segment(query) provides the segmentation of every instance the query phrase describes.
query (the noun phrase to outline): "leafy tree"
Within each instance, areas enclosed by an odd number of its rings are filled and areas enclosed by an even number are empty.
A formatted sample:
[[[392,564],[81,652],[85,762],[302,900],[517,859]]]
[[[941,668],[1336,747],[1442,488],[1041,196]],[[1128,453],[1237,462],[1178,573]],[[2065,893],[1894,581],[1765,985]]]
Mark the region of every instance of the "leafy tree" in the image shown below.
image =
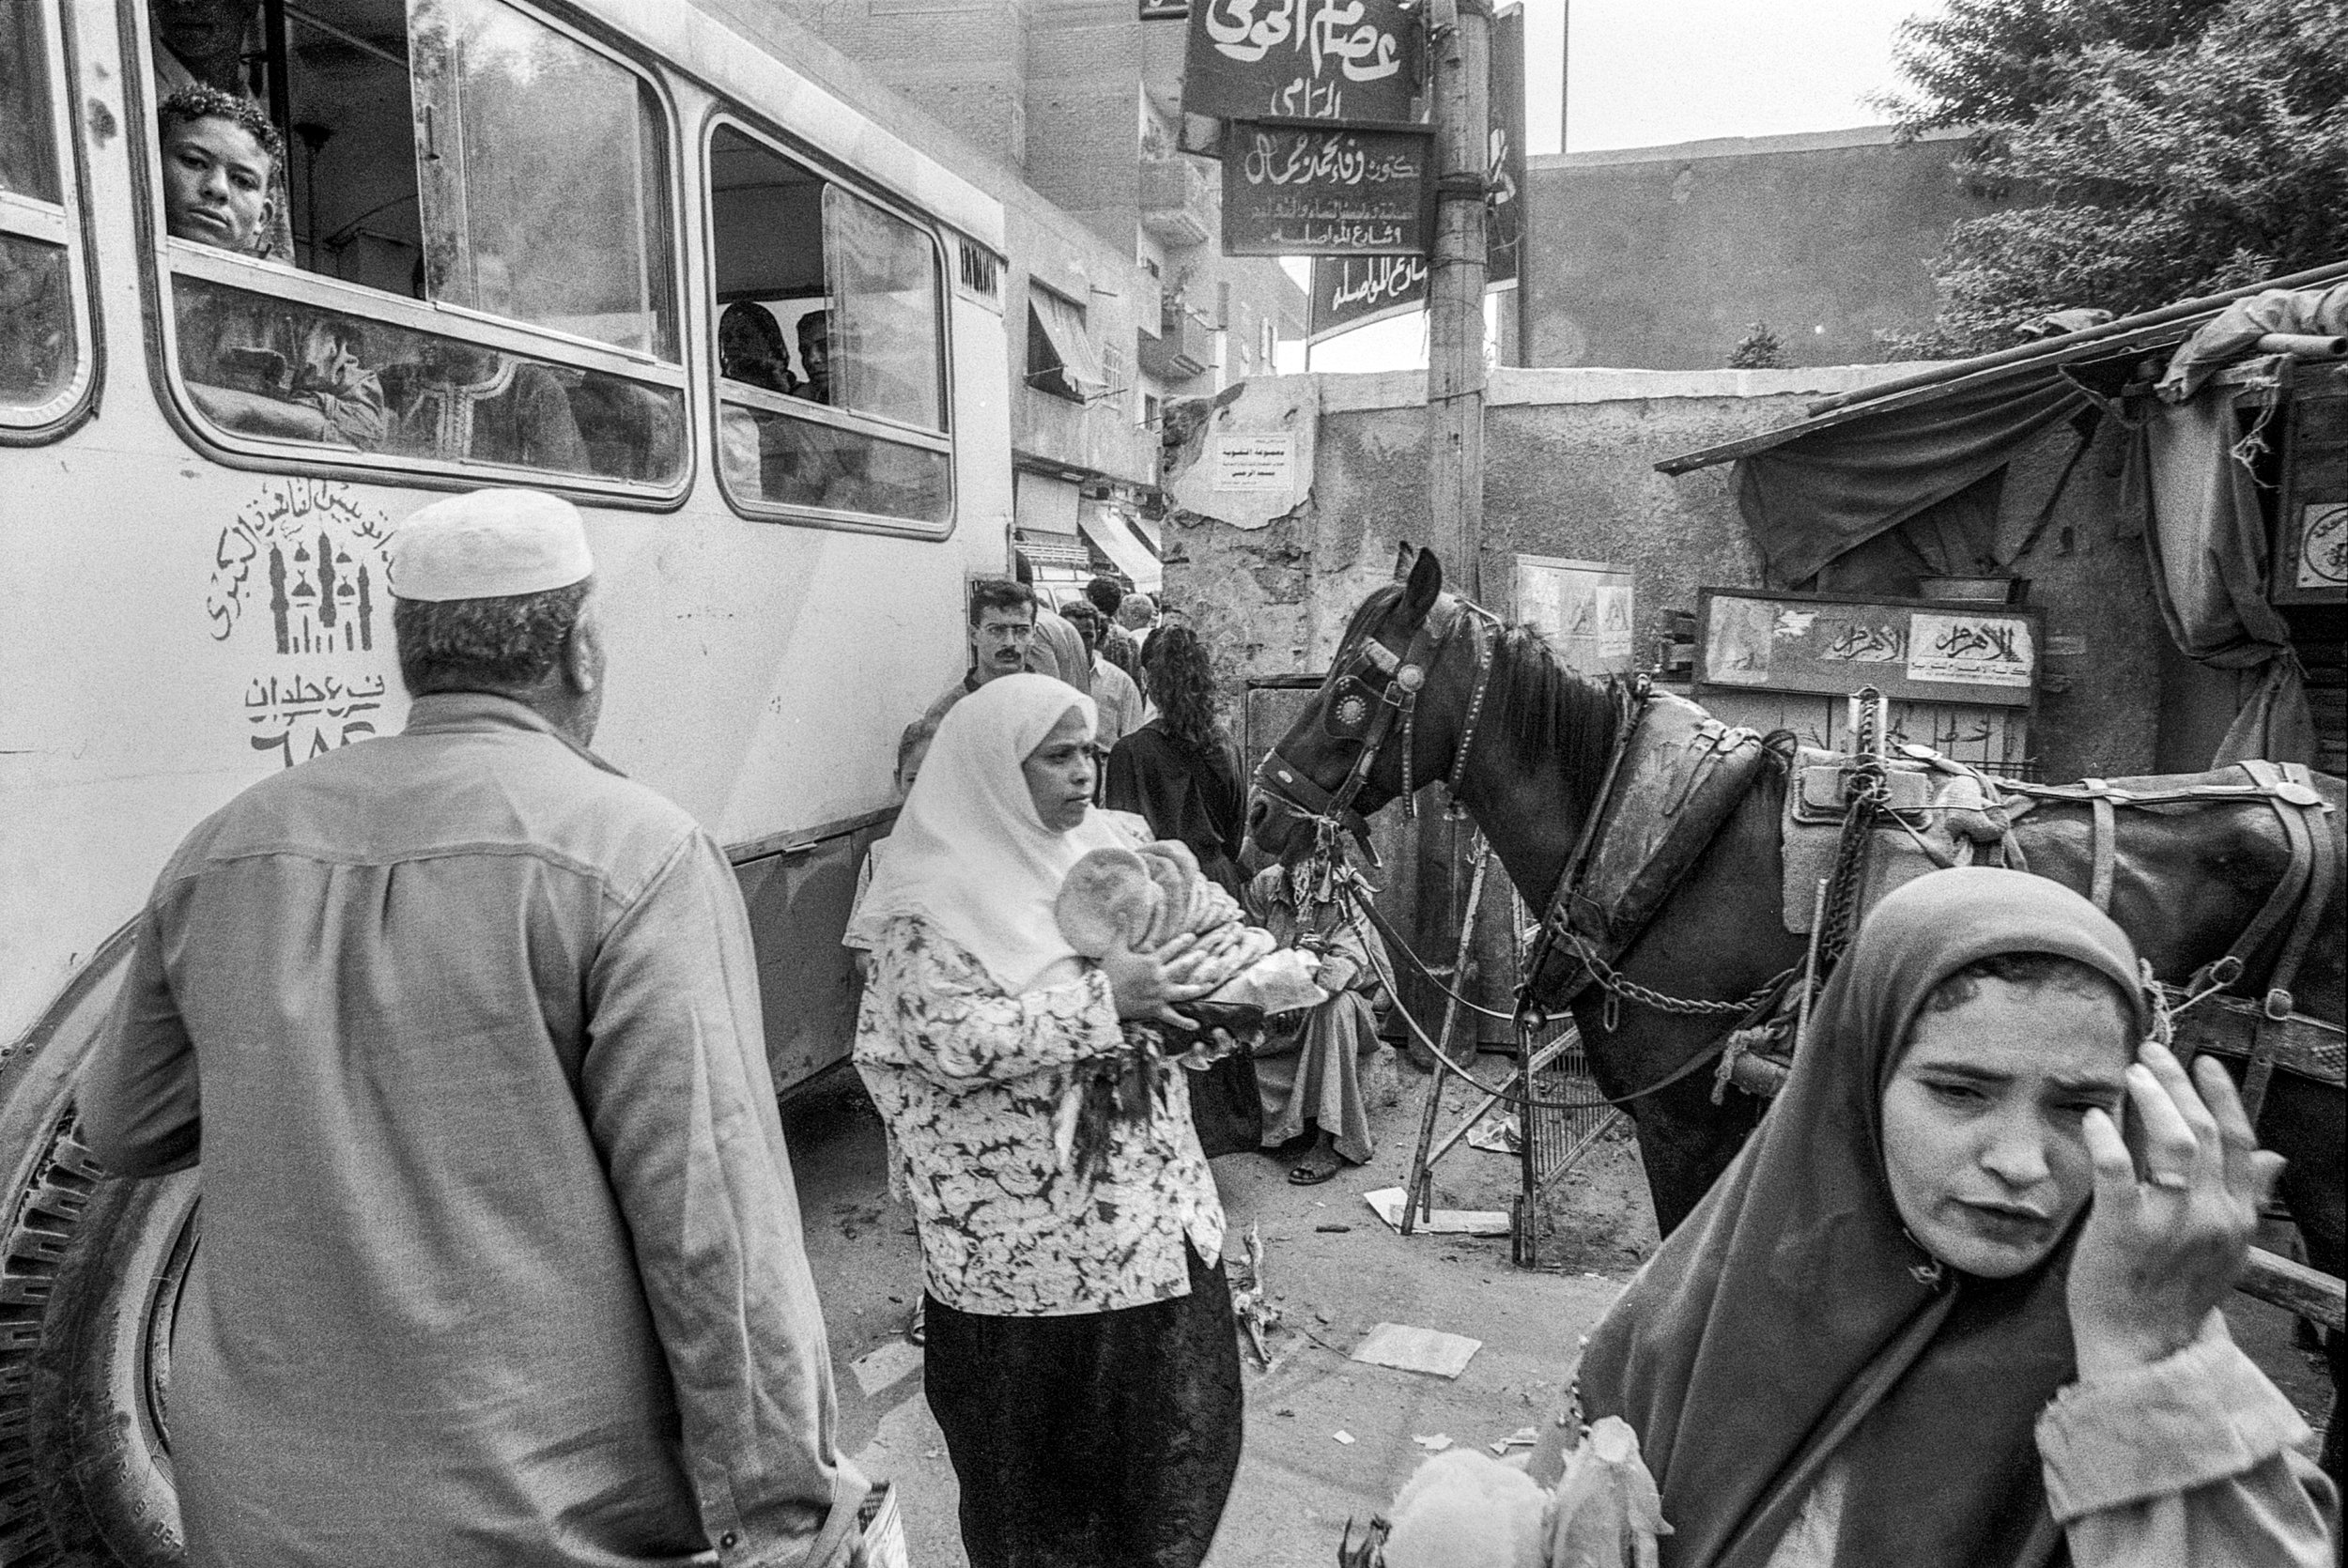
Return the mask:
[[[1880,100],[1908,133],[1956,124],[1984,126],[1958,172],[2015,197],[2018,206],[1958,223],[1936,269],[1944,302],[1932,331],[1892,342],[1901,355],[1954,357],[2018,343],[2028,323],[2058,308],[2090,306],[2126,315],[2348,256],[2348,0],[1953,0],[1944,15],[1904,23],[1894,61],[1914,93]]]
[[[1728,367],[1739,369],[1769,369],[1788,367],[1789,362],[1779,336],[1764,322],[1750,323],[1748,332],[1735,346],[1728,361]]]

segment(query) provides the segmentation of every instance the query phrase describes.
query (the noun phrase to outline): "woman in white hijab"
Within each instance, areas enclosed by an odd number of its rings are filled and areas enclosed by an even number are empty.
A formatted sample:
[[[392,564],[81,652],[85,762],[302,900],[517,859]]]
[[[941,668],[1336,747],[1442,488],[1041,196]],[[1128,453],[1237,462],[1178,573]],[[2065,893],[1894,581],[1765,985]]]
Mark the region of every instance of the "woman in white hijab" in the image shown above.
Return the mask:
[[[987,682],[946,714],[852,931],[873,953],[854,1057],[894,1137],[919,1220],[927,1279],[925,1389],[959,1477],[964,1544],[973,1568],[1072,1568],[1114,1562],[1195,1568],[1210,1545],[1239,1461],[1241,1380],[1228,1291],[1217,1265],[1225,1218],[1190,1120],[1185,1072],[1124,1070],[1156,1047],[1156,1031],[1126,1027],[1143,1019],[1187,1029],[1173,1006],[1200,996],[1180,942],[1151,955],[1118,949],[1095,964],[1060,937],[1053,908],[1067,869],[1089,850],[1129,842],[1091,804],[1096,774],[1092,699],[1048,677],[1021,674]],[[1113,1121],[1105,1169],[1089,1177],[1063,1162],[1057,1121],[1072,1084],[1108,1071],[1148,1098],[1147,1112]]]

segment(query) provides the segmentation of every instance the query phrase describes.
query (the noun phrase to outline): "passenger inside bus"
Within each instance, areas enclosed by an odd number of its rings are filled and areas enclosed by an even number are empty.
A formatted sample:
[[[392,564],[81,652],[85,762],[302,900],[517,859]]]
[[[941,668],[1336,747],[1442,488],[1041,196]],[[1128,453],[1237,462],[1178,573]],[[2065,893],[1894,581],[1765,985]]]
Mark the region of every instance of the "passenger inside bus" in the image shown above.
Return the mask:
[[[152,59],[159,98],[165,98],[196,86],[207,86],[258,102],[246,73],[244,43],[257,8],[252,0],[151,0]],[[264,234],[253,252],[273,260],[289,261],[293,258],[286,170],[282,157],[272,161],[270,178],[270,206]]]
[[[784,394],[810,395],[791,371],[787,346],[774,315],[765,306],[750,300],[738,300],[726,306],[718,323],[718,347],[721,374],[732,379]],[[801,319],[803,345],[805,321]]]
[[[832,389],[829,313],[825,309],[817,309],[800,315],[796,328],[801,362],[807,373],[803,388],[798,394],[827,405],[834,401]]]
[[[759,359],[719,344],[720,474],[736,500],[937,523],[950,509],[942,364],[940,270],[935,242],[921,229],[730,126],[719,126],[710,139],[714,272],[721,331],[764,331],[749,312],[786,331],[798,351],[797,374],[786,388],[756,374]],[[799,414],[762,394],[778,392],[837,412]]]
[[[385,376],[394,408],[391,450],[451,461],[483,461],[577,472],[592,471],[568,396],[555,374],[546,366],[458,341],[424,340],[417,359],[389,367]]]
[[[230,430],[453,464],[493,464],[669,484],[686,466],[682,389],[634,375],[599,346],[679,364],[665,169],[665,117],[648,85],[626,65],[501,0],[433,0],[420,9],[390,0],[298,0],[264,27],[257,0],[149,0],[158,97],[187,82],[270,103],[276,124],[253,102],[277,192],[264,223],[291,233],[283,251],[208,233],[202,219],[165,223],[183,240],[285,260],[328,284],[283,289],[213,267],[175,266],[182,370],[197,412]],[[220,320],[285,320],[306,347],[332,344],[347,363],[380,372],[375,418],[307,420],[286,412],[307,360],[276,341],[214,330]],[[482,317],[548,334],[545,353],[518,352],[474,324]],[[411,11],[447,29],[438,50],[410,52]],[[420,319],[401,300],[457,309]]]
[[[208,416],[230,428],[253,434],[371,448],[384,435],[384,395],[378,377],[359,363],[352,334],[317,313],[279,311],[255,298],[222,291],[183,301],[178,315],[179,361],[192,394]],[[166,227],[173,238],[238,254],[259,254],[266,247],[273,208],[270,193],[282,153],[282,141],[255,103],[217,88],[199,85],[176,92],[158,111]]]

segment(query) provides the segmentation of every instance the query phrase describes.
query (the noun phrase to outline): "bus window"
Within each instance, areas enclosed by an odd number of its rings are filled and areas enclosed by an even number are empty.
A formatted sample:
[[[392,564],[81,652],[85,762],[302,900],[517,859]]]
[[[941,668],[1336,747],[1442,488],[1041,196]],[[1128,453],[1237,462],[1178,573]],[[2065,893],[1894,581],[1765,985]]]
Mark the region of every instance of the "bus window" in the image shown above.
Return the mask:
[[[501,0],[290,0],[276,29],[252,0],[212,0],[235,56],[206,81],[252,82],[257,94],[163,95],[158,127],[179,374],[193,411],[216,429],[274,441],[316,444],[411,464],[493,465],[674,487],[687,463],[661,105],[648,85],[616,61]],[[282,190],[291,211],[291,267],[276,264],[266,215],[242,222],[227,179],[206,169],[282,162],[283,179],[247,192]],[[292,134],[270,122],[262,101],[278,104]]]
[[[942,273],[937,245],[925,231],[723,124],[712,132],[709,165],[719,370],[719,476],[730,497],[745,510],[804,509],[940,531],[950,519],[952,500],[943,361]]]
[[[71,259],[77,233],[65,201],[68,183],[60,167],[47,0],[0,0],[0,425],[17,427],[51,424],[71,407],[84,378],[84,335],[79,329],[80,283]]]
[[[424,121],[427,273],[432,298],[672,360],[675,355],[660,104],[648,85],[603,55],[495,0],[411,0],[417,53],[416,99]]]

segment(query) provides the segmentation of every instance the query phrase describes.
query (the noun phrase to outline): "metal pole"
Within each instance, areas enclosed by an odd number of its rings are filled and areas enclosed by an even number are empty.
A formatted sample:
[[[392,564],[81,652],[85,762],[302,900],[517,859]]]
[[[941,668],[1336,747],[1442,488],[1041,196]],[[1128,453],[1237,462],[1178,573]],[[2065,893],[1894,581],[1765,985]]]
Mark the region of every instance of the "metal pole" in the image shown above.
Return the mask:
[[[1431,1221],[1431,1145],[1444,1085],[1444,1075],[1439,1063],[1430,1075],[1419,1134],[1406,1189],[1406,1203],[1400,1233],[1413,1235],[1415,1218],[1422,1212]],[[1460,933],[1452,974],[1452,988],[1456,994],[1466,972],[1488,862],[1489,843],[1478,835],[1475,842],[1469,898]],[[1436,1041],[1436,1055],[1450,1060],[1451,1039],[1459,1013],[1458,994],[1446,998],[1442,1027]],[[1495,1102],[1495,1097],[1489,1097],[1477,1115]],[[1475,1053],[1472,1044],[1466,1053],[1472,1061]]]

